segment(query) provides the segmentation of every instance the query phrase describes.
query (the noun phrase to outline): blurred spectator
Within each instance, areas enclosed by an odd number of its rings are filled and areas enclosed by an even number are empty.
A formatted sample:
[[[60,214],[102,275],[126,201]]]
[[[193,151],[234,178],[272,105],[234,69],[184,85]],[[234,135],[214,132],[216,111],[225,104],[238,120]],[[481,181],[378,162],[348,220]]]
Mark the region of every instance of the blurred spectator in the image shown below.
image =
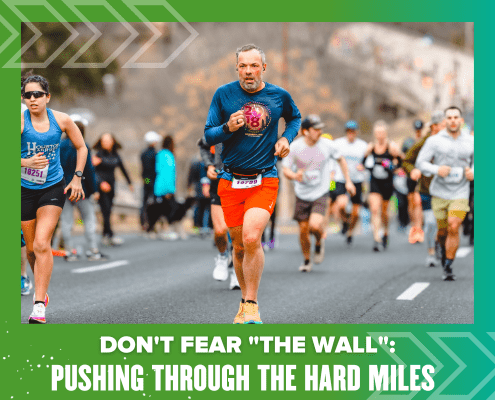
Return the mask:
[[[176,186],[176,169],[174,153],[174,142],[172,136],[166,136],[163,141],[162,149],[156,156],[156,173],[154,189],[154,202],[147,208],[148,218],[148,232],[152,232],[156,223],[161,216],[165,216],[170,226],[171,225],[181,220],[194,201],[194,198],[188,198],[185,203],[178,203],[175,198]],[[166,232],[161,236],[165,239],[172,240],[178,239],[179,235],[175,230]]]
[[[206,235],[209,231],[211,217],[209,189],[210,181],[206,175],[206,168],[204,162],[196,157],[191,161],[188,177],[188,188],[195,198],[196,200],[196,205],[194,211],[194,227],[198,229],[201,235]]]
[[[70,192],[67,193],[64,207],[60,219],[61,232],[62,232],[66,252],[65,261],[77,261],[78,257],[73,246],[72,233],[72,229],[74,218],[74,207],[77,207],[81,216],[81,220],[84,225],[86,244],[86,255],[89,261],[96,261],[106,258],[98,249],[96,234],[96,220],[95,209],[92,196],[98,200],[97,186],[94,167],[91,161],[91,151],[87,143],[88,153],[86,164],[83,173],[82,185],[86,197],[74,203],[69,200]],[[77,161],[77,152],[70,139],[66,138],[61,142],[60,149],[60,157],[66,183],[70,181],[75,173]],[[72,119],[78,127],[84,139],[87,122],[78,115],[71,115]]]
[[[162,138],[159,134],[153,131],[150,131],[145,134],[144,138],[148,146],[141,154],[142,175],[143,181],[143,195],[142,206],[140,212],[140,222],[143,230],[147,231],[148,225],[148,219],[146,209],[147,211],[148,202],[153,202],[153,192],[156,175],[156,147]]]
[[[131,191],[134,191],[131,181],[119,155],[117,151],[122,148],[111,133],[104,133],[99,139],[93,147],[97,151],[96,155],[92,158],[97,178],[99,194],[99,203],[103,218],[103,234],[102,243],[105,245],[119,245],[123,243],[123,239],[114,236],[111,226],[111,215],[115,193],[115,169],[119,167],[128,183]]]

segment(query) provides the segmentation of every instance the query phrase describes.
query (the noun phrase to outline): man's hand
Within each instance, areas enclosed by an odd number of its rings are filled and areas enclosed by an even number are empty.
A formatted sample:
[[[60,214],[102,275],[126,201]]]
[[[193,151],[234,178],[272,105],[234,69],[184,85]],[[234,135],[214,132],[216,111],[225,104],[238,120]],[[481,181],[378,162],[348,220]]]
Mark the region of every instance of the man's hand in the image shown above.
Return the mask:
[[[236,131],[245,124],[245,120],[244,111],[240,110],[231,115],[228,122],[227,123],[230,132],[234,132]]]
[[[218,176],[216,169],[214,165],[209,165],[207,169],[207,177],[211,180],[216,180]]]
[[[356,166],[356,170],[360,172],[364,171],[365,169],[364,165],[360,163]]]
[[[451,171],[451,167],[449,166],[443,165],[439,167],[438,171],[438,175],[444,178],[448,176],[449,175]]]
[[[290,147],[288,139],[284,137],[282,137],[276,142],[275,147],[275,151],[274,155],[283,158],[287,156],[290,152]]]
[[[347,183],[346,181],[345,187],[347,191],[352,196],[354,196],[356,194],[356,190],[355,185],[351,182],[353,181],[348,181]]]
[[[416,168],[415,168],[411,171],[410,175],[410,179],[415,180],[413,181],[417,181],[421,178],[421,174],[422,175],[420,170]]]
[[[465,169],[465,175],[467,180],[469,181],[473,181],[474,179],[474,172],[471,168],[467,167]]]
[[[304,178],[304,170],[300,169],[302,170],[298,170],[295,174],[293,179],[301,183],[303,182]]]
[[[42,169],[46,167],[49,163],[47,159],[44,155],[45,154],[41,152],[37,154],[30,158],[24,159],[24,162],[21,161],[22,166],[34,169]]]

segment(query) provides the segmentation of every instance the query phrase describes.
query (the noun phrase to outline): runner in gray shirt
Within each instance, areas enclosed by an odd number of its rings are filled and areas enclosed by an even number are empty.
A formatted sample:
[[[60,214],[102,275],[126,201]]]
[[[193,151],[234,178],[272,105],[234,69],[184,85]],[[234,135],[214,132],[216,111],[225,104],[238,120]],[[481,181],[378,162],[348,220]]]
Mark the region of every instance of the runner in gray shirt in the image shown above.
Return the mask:
[[[429,188],[432,196],[432,208],[437,219],[438,233],[438,239],[443,250],[442,263],[444,269],[443,280],[455,280],[455,276],[452,272],[452,266],[459,243],[459,229],[469,209],[469,182],[474,180],[474,137],[461,131],[461,126],[463,121],[461,111],[458,107],[452,106],[445,110],[446,129],[427,139],[416,160],[416,166],[425,175],[435,175]]]
[[[335,140],[334,144],[345,159],[349,170],[350,177],[356,189],[355,195],[351,197],[352,208],[352,212],[349,216],[346,211],[348,200],[347,192],[345,188],[345,179],[344,175],[339,167],[337,167],[335,177],[336,186],[334,190],[330,192],[330,196],[335,203],[336,213],[336,218],[339,217],[343,221],[342,234],[346,234],[346,241],[348,245],[352,245],[352,236],[353,230],[358,220],[359,210],[362,203],[362,184],[366,178],[366,172],[361,162],[368,146],[366,142],[357,138],[359,127],[356,121],[350,120],[345,124],[346,136]]]
[[[326,209],[328,202],[328,190],[330,183],[330,170],[327,165],[332,158],[338,161],[345,179],[345,188],[354,196],[355,188],[350,178],[345,158],[341,155],[332,141],[320,138],[324,124],[321,121],[320,117],[316,115],[310,115],[301,123],[303,137],[295,140],[290,147],[290,153],[283,161],[283,172],[286,177],[295,182],[296,204],[294,218],[299,223],[301,248],[305,261],[298,269],[302,272],[310,272],[312,268],[310,257],[311,242],[310,233],[315,236],[315,249],[314,260],[315,264],[322,263],[324,256],[324,242],[323,238]]]

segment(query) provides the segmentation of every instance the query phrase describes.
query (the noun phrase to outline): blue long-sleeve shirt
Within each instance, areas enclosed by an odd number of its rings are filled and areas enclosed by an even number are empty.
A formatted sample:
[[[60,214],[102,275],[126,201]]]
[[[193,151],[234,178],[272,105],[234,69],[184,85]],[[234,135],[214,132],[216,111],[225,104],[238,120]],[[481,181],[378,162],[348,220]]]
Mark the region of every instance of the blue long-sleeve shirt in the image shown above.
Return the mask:
[[[60,157],[66,183],[69,184],[73,178],[77,164],[77,151],[69,138],[62,140],[60,147]],[[88,151],[87,159],[83,174],[85,179],[81,181],[86,199],[98,190],[96,180],[94,167],[91,160],[91,151],[88,145],[86,144]]]
[[[285,118],[286,128],[283,137],[287,138],[290,145],[298,133],[301,122],[301,115],[290,95],[287,91],[275,85],[265,82],[265,88],[255,93],[249,93],[242,89],[238,80],[219,87],[213,97],[205,127],[205,140],[210,146],[223,142],[222,160],[225,165],[240,169],[261,169],[271,167],[276,164],[275,145],[278,139],[278,123],[280,118]],[[246,124],[238,130],[230,134],[224,134],[222,127],[229,119],[231,114],[243,109],[246,119]],[[277,172],[275,167],[262,176],[267,177],[277,177]],[[220,177],[224,179],[231,179],[231,175],[223,171]]]
[[[162,149],[156,156],[156,177],[154,187],[154,192],[155,196],[164,196],[168,194],[175,194],[176,187],[175,186],[176,176],[175,163],[175,159],[172,153],[166,149]]]

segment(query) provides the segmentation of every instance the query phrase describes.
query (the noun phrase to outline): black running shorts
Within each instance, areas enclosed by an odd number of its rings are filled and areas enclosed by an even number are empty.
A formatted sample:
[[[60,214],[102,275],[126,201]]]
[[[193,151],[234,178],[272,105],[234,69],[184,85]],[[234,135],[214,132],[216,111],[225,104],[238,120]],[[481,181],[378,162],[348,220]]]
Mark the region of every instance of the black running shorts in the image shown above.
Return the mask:
[[[392,196],[394,191],[393,180],[391,179],[387,179],[379,180],[381,179],[376,179],[372,177],[370,181],[370,193],[376,193],[380,194],[385,201],[389,201]]]
[[[217,192],[218,190],[219,179],[213,179],[215,180],[211,180],[210,187],[210,195],[211,205],[217,205],[221,206],[220,197],[219,197]]]
[[[44,206],[51,205],[57,206],[63,208],[66,198],[64,191],[66,185],[64,178],[62,181],[44,189],[29,189],[21,186],[21,221],[29,221],[36,218],[36,214],[38,209]]]
[[[407,182],[408,194],[413,193],[414,193],[418,184],[418,182],[411,179],[412,178],[407,177]]]
[[[345,183],[340,182],[336,182],[335,184],[336,186],[334,190],[329,192],[332,202],[336,200],[337,197],[341,195],[345,195],[347,192],[345,187]],[[362,204],[362,183],[360,182],[356,182],[358,183],[353,182],[354,185],[356,189],[356,193],[355,195],[351,197],[351,203],[354,204],[358,204],[358,205]]]

